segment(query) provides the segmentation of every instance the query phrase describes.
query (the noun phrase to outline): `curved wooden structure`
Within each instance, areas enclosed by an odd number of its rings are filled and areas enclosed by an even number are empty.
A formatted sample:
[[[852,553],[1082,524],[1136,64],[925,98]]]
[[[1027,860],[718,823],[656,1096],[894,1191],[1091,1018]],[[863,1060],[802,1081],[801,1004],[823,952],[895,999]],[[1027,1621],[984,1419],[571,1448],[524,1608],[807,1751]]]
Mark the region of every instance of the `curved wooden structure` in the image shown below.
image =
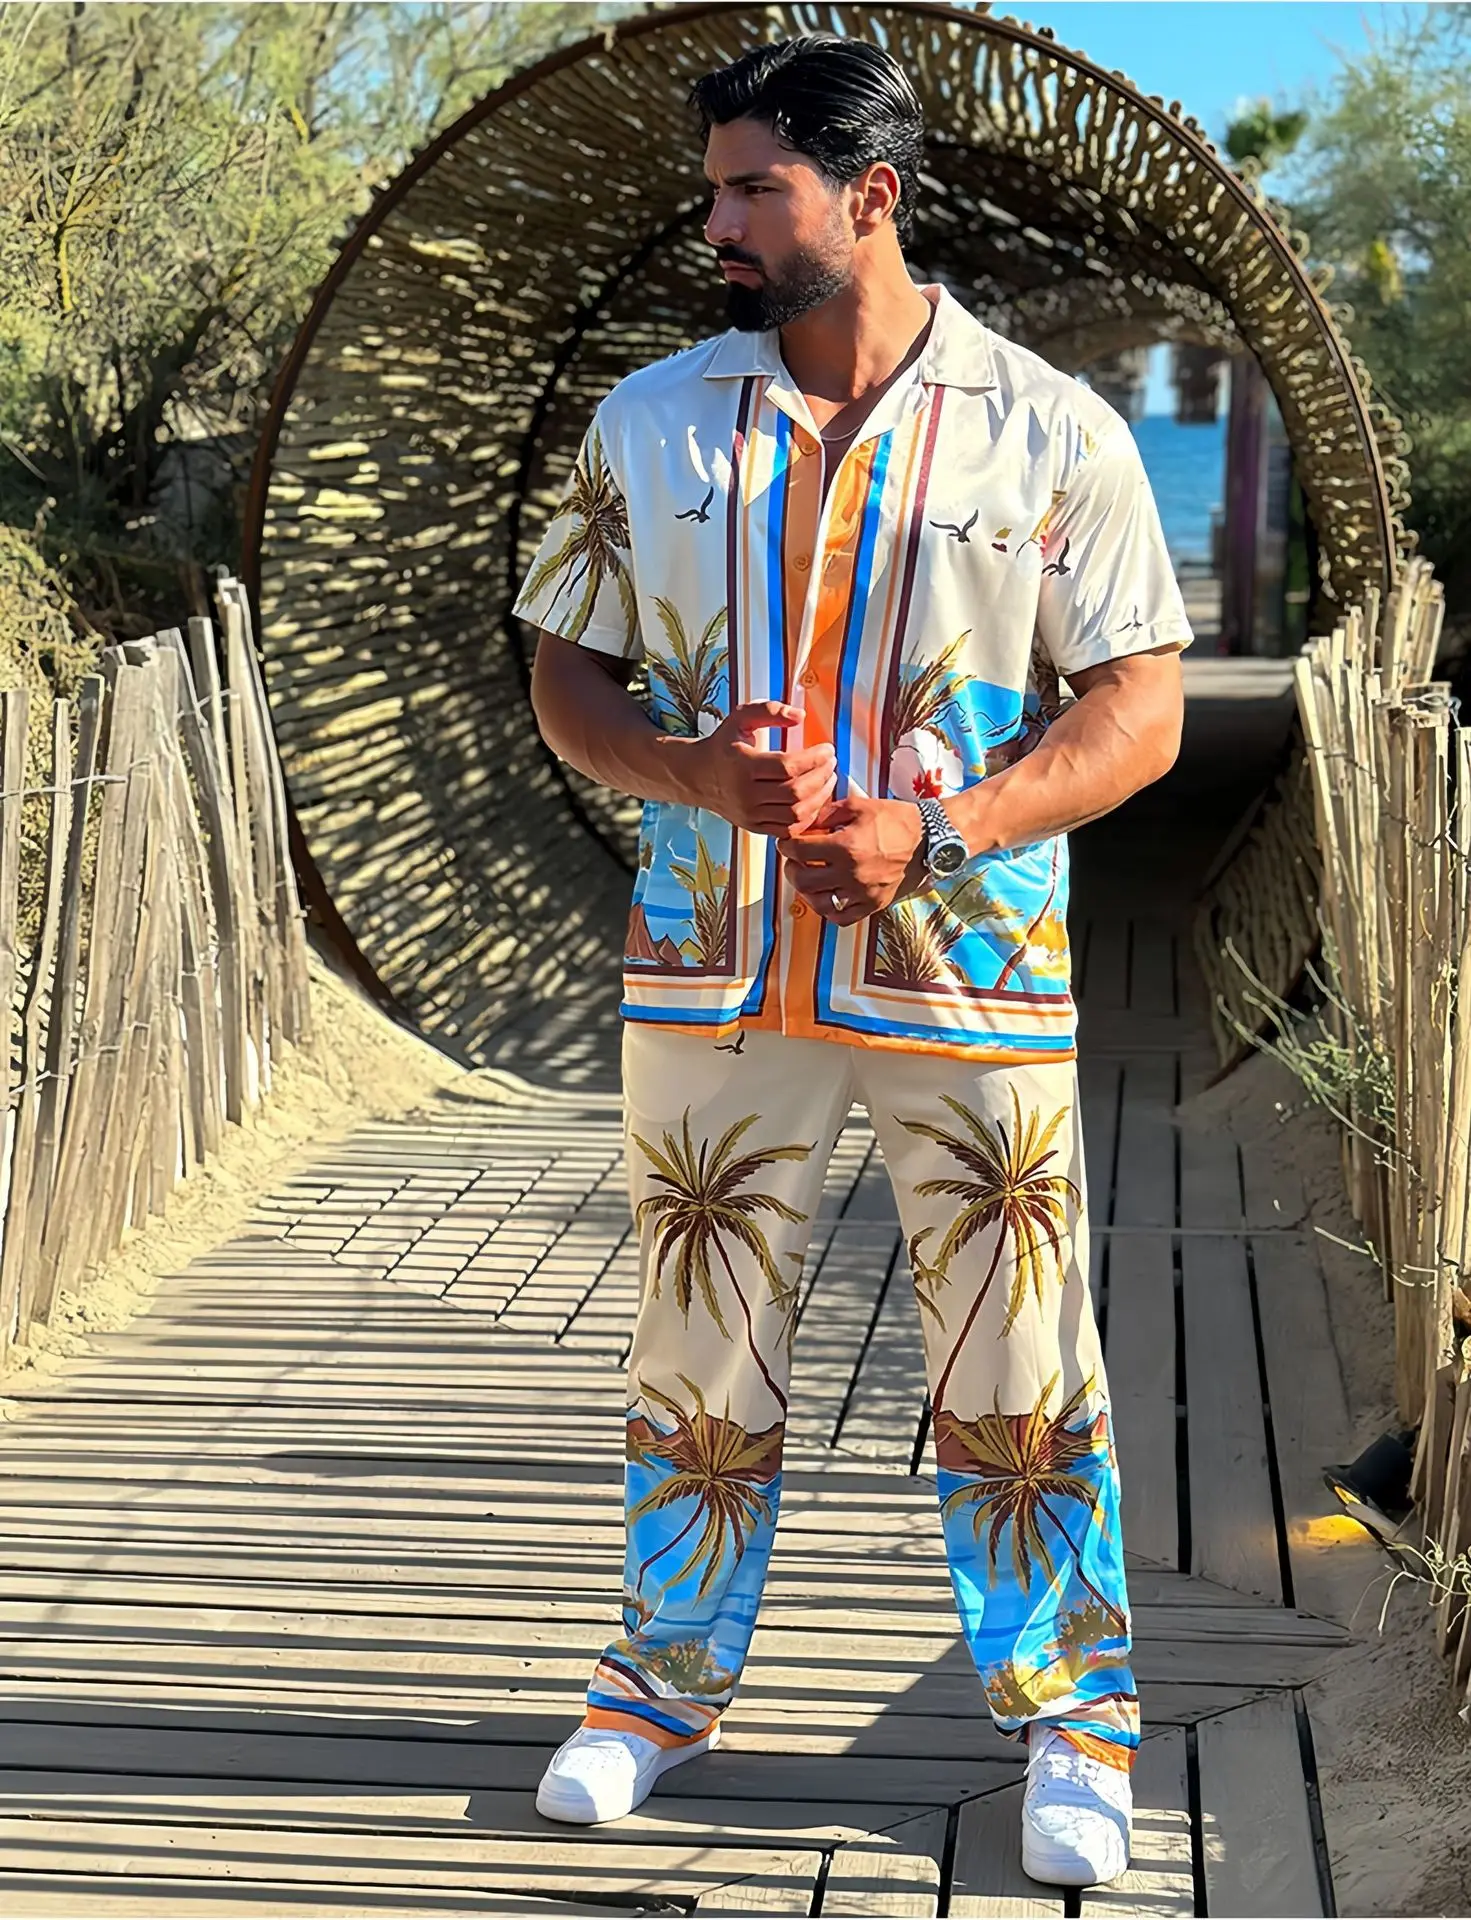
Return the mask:
[[[821,27],[880,39],[911,72],[930,121],[925,188],[910,257],[926,277],[943,279],[990,324],[1069,364],[1144,336],[1242,343],[1260,360],[1281,405],[1317,535],[1327,614],[1388,583],[1403,539],[1399,428],[1375,403],[1293,235],[1180,111],[1012,20],[938,5],[753,6],[697,4],[631,20],[516,77],[439,138],[378,201],[341,252],[282,371],[252,482],[246,543],[274,712],[315,905],[370,976],[428,1029],[480,1056],[496,1029],[614,966],[611,930],[626,906],[630,808],[558,767],[537,740],[526,702],[527,640],[506,617],[512,591],[596,400],[627,371],[721,327],[722,293],[700,234],[705,198],[686,94],[693,79],[762,38]]]

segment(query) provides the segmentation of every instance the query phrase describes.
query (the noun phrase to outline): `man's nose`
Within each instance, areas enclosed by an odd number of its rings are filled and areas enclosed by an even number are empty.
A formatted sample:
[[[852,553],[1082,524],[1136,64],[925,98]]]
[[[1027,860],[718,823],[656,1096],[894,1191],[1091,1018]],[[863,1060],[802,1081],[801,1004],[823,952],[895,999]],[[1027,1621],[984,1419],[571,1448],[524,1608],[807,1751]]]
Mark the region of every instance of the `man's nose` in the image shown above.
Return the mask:
[[[735,197],[721,190],[716,194],[704,228],[705,237],[712,246],[739,245],[743,238],[743,230]]]

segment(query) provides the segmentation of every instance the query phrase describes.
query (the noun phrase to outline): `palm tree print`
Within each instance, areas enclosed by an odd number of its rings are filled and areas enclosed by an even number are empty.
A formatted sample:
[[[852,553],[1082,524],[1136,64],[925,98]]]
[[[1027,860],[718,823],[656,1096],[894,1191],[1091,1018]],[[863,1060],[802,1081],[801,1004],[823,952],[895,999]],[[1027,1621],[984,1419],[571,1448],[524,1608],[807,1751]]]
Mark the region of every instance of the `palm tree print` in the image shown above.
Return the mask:
[[[630,632],[637,621],[633,584],[625,558],[631,545],[626,504],[605,459],[600,434],[595,428],[588,436],[575,467],[568,492],[557,515],[566,525],[560,543],[535,567],[522,592],[532,599],[555,580],[556,584],[547,612],[566,594],[580,596],[564,636],[575,642],[584,634],[603,586],[610,580],[615,583]]]
[[[727,1249],[729,1243],[739,1246],[754,1260],[767,1283],[771,1298],[789,1319],[795,1304],[795,1286],[784,1277],[766,1236],[753,1217],[765,1212],[788,1224],[801,1225],[808,1217],[776,1196],[746,1189],[758,1173],[780,1161],[806,1161],[815,1145],[788,1144],[739,1153],[737,1148],[759,1117],[752,1114],[733,1123],[715,1144],[692,1141],[689,1108],[685,1110],[680,1139],[665,1131],[659,1148],[635,1134],[635,1142],[653,1169],[652,1180],[666,1190],[643,1198],[635,1211],[638,1225],[655,1222],[652,1286],[656,1297],[667,1270],[686,1323],[696,1291],[724,1338],[731,1338],[723,1316],[712,1261],[717,1259],[741,1309],[751,1356],[784,1414],[787,1402],[758,1347],[750,1305],[737,1279]]]
[[[727,609],[722,606],[706,625],[697,642],[691,642],[678,609],[662,595],[653,601],[669,643],[669,656],[653,660],[650,671],[661,681],[667,703],[683,734],[697,736],[702,715],[720,721],[724,712],[714,699],[727,665],[727,649],[718,643],[727,623]]]
[[[944,983],[954,977],[948,955],[967,930],[962,922],[950,917],[942,901],[923,909],[913,900],[899,900],[877,915],[874,978],[887,984],[913,988]]]
[[[993,1412],[966,1423],[945,1411],[936,1416],[936,1451],[940,1464],[962,1481],[941,1502],[945,1520],[968,1511],[977,1541],[986,1526],[987,1571],[994,1587],[1001,1545],[1009,1535],[1013,1570],[1021,1593],[1031,1591],[1034,1565],[1049,1586],[1058,1580],[1058,1570],[1039,1520],[1046,1518],[1071,1552],[1075,1577],[1122,1633],[1127,1629],[1126,1617],[1084,1575],[1081,1550],[1058,1511],[1058,1504],[1069,1500],[1082,1506],[1091,1522],[1100,1501],[1095,1478],[1075,1470],[1109,1455],[1107,1421],[1102,1409],[1090,1416],[1083,1412],[1094,1385],[1091,1377],[1082,1383],[1053,1417],[1045,1411],[1061,1377],[1054,1373],[1029,1413],[1002,1414],[997,1393]]]
[[[891,753],[909,734],[927,733],[944,747],[953,748],[955,743],[938,723],[953,705],[958,691],[971,683],[973,677],[956,671],[956,660],[970,633],[968,628],[945,652],[935,658],[918,664],[908,663],[901,667],[889,742]]]
[[[943,1265],[928,1263],[920,1251],[937,1230],[927,1226],[909,1237],[908,1251],[916,1300],[922,1312],[930,1314],[943,1329],[944,1320],[936,1296],[948,1281],[948,1274]]]
[[[670,875],[691,895],[693,937],[684,947],[696,966],[712,970],[723,968],[727,963],[729,869],[713,861],[704,837],[697,833],[695,862],[693,867],[671,862]]]
[[[1004,990],[1014,973],[1023,963],[1035,944],[1051,947],[1056,936],[1054,931],[1058,917],[1052,913],[1061,875],[1061,841],[1054,842],[1050,888],[1041,908],[1028,925],[998,974],[992,991]]]
[[[705,1640],[696,1636],[662,1646],[640,1647],[638,1663],[641,1669],[652,1674],[681,1695],[692,1697],[714,1697],[729,1694],[740,1676],[718,1664]]]
[[[633,1584],[638,1594],[651,1567],[682,1544],[698,1524],[701,1529],[681,1567],[664,1584],[677,1585],[698,1568],[702,1570],[696,1598],[703,1601],[716,1579],[728,1547],[738,1564],[761,1524],[774,1525],[775,1515],[769,1492],[780,1462],[780,1426],[752,1434],[725,1416],[711,1415],[699,1388],[682,1374],[680,1380],[695,1401],[692,1414],[658,1389],[641,1383],[639,1397],[663,1410],[674,1424],[667,1433],[651,1422],[631,1422],[628,1431],[628,1458],[644,1465],[666,1466],[672,1470],[627,1513],[630,1529],[646,1516],[689,1499],[695,1508],[682,1528],[643,1562]]]
[[[1067,1176],[1047,1170],[1057,1154],[1056,1139],[1071,1111],[1064,1106],[1045,1121],[1035,1108],[1023,1118],[1019,1097],[1012,1087],[1013,1123],[1010,1135],[1004,1122],[991,1123],[948,1094],[943,1101],[965,1125],[964,1135],[927,1122],[902,1122],[908,1131],[942,1145],[964,1172],[919,1182],[914,1191],[922,1197],[954,1197],[964,1203],[941,1240],[935,1263],[947,1272],[955,1256],[988,1227],[997,1229],[990,1265],[932,1395],[936,1409],[942,1407],[948,1382],[1008,1247],[1012,1252],[1015,1268],[1002,1336],[1010,1333],[1030,1287],[1041,1305],[1048,1266],[1062,1278],[1062,1252],[1068,1229],[1067,1204],[1080,1205],[1079,1190]]]

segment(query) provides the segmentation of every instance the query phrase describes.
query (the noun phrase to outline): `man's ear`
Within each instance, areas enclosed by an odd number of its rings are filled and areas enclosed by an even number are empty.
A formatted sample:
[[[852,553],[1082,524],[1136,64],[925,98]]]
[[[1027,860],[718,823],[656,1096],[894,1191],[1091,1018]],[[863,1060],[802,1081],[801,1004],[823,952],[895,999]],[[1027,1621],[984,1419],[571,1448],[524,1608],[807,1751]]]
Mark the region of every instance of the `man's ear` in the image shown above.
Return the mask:
[[[853,217],[855,231],[861,236],[875,232],[896,214],[902,191],[897,172],[888,162],[877,162],[850,184],[856,201]]]

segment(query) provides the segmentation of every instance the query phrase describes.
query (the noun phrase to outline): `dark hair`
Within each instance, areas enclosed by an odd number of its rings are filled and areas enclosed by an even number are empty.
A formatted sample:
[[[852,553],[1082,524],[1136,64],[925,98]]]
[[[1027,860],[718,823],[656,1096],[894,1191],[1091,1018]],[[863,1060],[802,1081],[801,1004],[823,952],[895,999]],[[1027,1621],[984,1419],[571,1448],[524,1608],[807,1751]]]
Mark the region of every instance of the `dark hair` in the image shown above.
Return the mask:
[[[923,111],[907,76],[887,52],[865,41],[820,32],[763,45],[695,82],[689,100],[701,117],[702,133],[744,117],[767,122],[782,144],[810,159],[834,184],[846,184],[875,163],[886,163],[895,169],[901,189],[893,220],[900,240],[908,240],[912,229],[924,135]]]

